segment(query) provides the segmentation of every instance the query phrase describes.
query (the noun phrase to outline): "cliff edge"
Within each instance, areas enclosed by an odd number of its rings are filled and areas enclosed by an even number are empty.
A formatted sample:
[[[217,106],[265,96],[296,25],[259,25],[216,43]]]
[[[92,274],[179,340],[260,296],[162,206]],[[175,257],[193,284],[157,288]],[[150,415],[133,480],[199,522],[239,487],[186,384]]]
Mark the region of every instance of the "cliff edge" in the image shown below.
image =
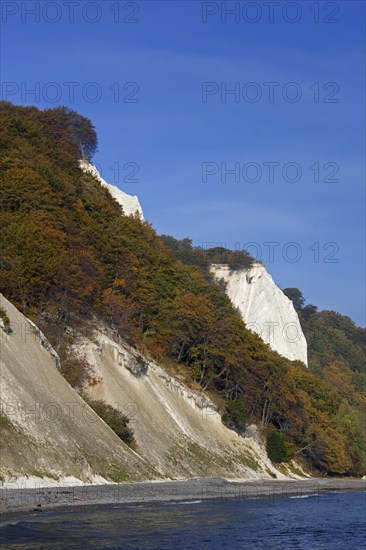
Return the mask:
[[[307,343],[296,311],[291,301],[275,283],[263,265],[255,262],[252,267],[248,269],[232,270],[228,265],[212,264],[211,271],[217,280],[224,280],[226,287],[226,292],[233,303],[239,310],[248,328],[259,335],[270,347],[281,355],[291,360],[299,360],[308,365],[307,352]]]

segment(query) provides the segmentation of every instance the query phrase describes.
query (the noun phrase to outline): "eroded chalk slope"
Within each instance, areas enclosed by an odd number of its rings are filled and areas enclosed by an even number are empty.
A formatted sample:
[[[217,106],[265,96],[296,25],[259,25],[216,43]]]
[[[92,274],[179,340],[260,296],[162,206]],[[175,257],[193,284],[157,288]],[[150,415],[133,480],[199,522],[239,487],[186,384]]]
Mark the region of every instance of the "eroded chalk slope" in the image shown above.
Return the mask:
[[[10,320],[9,330],[0,329],[0,346],[1,452],[0,474],[2,479],[15,478],[22,476],[43,477],[56,479],[70,477],[85,482],[112,478],[118,476],[133,480],[154,478],[158,474],[147,463],[121,441],[115,434],[86,404],[59,372],[55,352],[50,350],[48,342],[35,326],[0,294],[0,307],[5,310]]]

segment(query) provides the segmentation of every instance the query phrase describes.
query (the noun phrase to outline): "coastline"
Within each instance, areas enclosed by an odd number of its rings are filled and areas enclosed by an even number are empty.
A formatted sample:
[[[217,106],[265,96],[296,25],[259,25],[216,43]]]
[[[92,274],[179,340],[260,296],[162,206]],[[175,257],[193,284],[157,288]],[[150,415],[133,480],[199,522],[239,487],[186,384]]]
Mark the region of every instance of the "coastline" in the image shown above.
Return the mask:
[[[366,481],[362,479],[328,478],[313,478],[290,480],[260,480],[255,481],[239,480],[229,480],[222,478],[193,478],[184,480],[162,481],[152,481],[132,483],[74,486],[57,486],[57,483],[42,485],[36,488],[0,488],[0,516],[2,520],[13,517],[17,517],[29,513],[58,511],[108,508],[120,506],[160,505],[165,503],[215,500],[217,501],[255,499],[269,499],[299,497],[310,495],[320,496],[327,492],[352,491],[366,491]]]

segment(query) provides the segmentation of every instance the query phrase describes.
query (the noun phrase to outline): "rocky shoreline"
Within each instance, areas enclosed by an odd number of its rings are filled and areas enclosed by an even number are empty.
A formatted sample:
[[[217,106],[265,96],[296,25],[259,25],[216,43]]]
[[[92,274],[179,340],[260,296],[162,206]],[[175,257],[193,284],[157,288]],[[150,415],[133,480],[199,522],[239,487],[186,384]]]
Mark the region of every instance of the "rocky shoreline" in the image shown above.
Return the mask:
[[[326,492],[351,491],[366,491],[366,481],[359,479],[329,478],[316,478],[296,480],[273,480],[253,481],[239,480],[231,481],[221,478],[202,478],[171,481],[157,481],[134,483],[74,486],[57,486],[57,482],[48,485],[40,483],[39,487],[34,488],[10,487],[0,489],[0,517],[5,518],[22,515],[25,513],[58,510],[75,510],[87,507],[98,509],[105,507],[160,504],[170,502],[217,500],[236,500],[265,498],[270,499],[314,495],[319,498]]]

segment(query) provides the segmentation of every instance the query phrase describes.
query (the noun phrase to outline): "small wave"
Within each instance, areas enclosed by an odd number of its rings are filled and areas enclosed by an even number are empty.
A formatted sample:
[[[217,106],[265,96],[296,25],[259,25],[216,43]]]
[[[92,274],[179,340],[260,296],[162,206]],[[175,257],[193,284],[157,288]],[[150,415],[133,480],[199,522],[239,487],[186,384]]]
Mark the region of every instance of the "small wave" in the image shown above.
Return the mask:
[[[187,501],[176,503],[179,505],[183,505],[198,504],[202,503],[202,500],[196,500],[192,501]]]
[[[314,493],[316,494],[299,495],[291,496],[288,498],[293,499],[300,499],[312,497],[316,497],[319,496],[318,493]]]
[[[195,500],[193,501],[181,501],[163,502],[162,505],[165,506],[175,506],[186,505],[197,504],[201,504],[202,502],[202,500]]]

